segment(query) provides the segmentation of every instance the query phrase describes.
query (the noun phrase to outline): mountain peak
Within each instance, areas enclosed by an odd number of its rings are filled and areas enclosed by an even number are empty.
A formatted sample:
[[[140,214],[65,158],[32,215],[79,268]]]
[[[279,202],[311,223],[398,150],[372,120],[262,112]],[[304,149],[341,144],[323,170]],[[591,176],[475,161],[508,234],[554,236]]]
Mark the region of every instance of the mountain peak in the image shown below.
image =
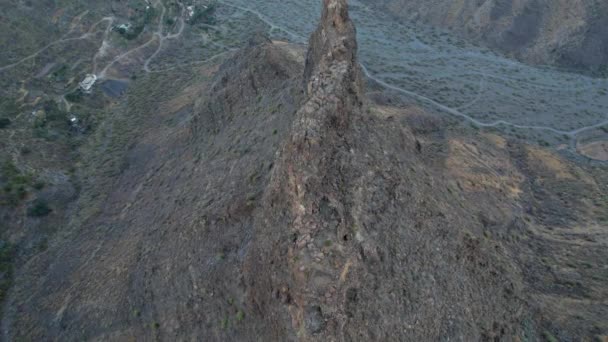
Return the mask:
[[[307,55],[304,79],[306,83],[308,93],[318,86],[321,79],[338,81],[348,87],[352,87],[358,96],[361,88],[360,75],[357,59],[357,52],[356,29],[349,16],[347,0],[323,0],[323,8],[321,20],[316,30],[311,36]]]
[[[272,332],[281,340],[287,337],[280,332],[298,331],[298,338],[304,340],[327,340],[340,335],[339,326],[344,323],[344,303],[327,304],[345,296],[346,287],[332,281],[346,274],[329,260],[320,257],[323,253],[311,241],[324,241],[329,246],[331,236],[347,237],[351,234],[349,224],[353,222],[348,205],[350,185],[342,172],[351,169],[350,139],[358,119],[362,118],[363,94],[360,68],[357,59],[357,47],[355,27],[349,17],[347,2],[343,0],[324,0],[322,17],[317,29],[311,36],[306,59],[304,78],[306,97],[302,105],[296,113],[289,135],[279,152],[255,227],[255,238],[245,264],[245,272],[249,288],[249,298],[252,304],[269,322],[268,326],[283,327]],[[333,262],[340,264],[353,263],[359,250],[352,243],[335,250]],[[315,279],[313,286],[302,276],[306,270],[314,270],[311,279]],[[267,269],[265,273],[258,272],[259,269]],[[277,302],[277,296],[284,299]]]

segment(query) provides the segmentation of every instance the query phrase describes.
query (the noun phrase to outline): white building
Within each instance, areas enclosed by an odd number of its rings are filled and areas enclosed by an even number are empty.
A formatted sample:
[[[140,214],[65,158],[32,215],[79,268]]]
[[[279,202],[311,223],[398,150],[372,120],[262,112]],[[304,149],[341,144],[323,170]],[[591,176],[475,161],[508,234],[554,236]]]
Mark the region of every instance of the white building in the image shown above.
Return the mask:
[[[121,24],[115,27],[120,31],[125,32],[131,29],[131,24],[129,23],[126,24]]]
[[[83,80],[79,83],[81,90],[87,93],[90,92],[93,86],[97,80],[97,76],[93,74],[87,74]]]
[[[193,5],[189,6],[186,7],[187,10],[188,18],[192,18],[195,12],[195,6]]]

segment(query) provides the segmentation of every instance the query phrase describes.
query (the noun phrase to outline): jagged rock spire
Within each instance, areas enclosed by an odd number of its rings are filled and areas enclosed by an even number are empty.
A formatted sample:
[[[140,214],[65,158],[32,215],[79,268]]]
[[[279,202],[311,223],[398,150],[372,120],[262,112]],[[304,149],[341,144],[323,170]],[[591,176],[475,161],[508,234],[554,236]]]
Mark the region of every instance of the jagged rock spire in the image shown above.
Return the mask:
[[[269,322],[277,335],[276,340],[288,340],[288,332],[297,332],[297,339],[304,341],[330,341],[341,334],[340,327],[344,325],[345,307],[341,300],[346,294],[347,288],[340,279],[343,274],[343,265],[347,263],[354,269],[359,251],[354,244],[344,245],[332,252],[332,258],[320,258],[323,253],[312,241],[324,241],[328,236],[348,236],[353,221],[347,204],[350,200],[349,185],[342,172],[350,165],[351,152],[349,140],[357,118],[361,118],[363,97],[360,68],[357,62],[356,30],[349,17],[346,0],[323,0],[323,15],[317,30],[311,35],[304,76],[307,99],[295,114],[290,134],[279,153],[264,199],[263,209],[255,222],[256,236],[245,267],[251,303]],[[268,270],[263,273],[254,271],[260,269]],[[289,319],[285,319],[285,312],[289,313]]]
[[[361,89],[360,74],[357,59],[357,51],[356,30],[349,16],[348,9],[348,5],[346,0],[323,0],[323,7],[321,20],[316,30],[311,36],[307,55],[304,80],[306,84],[307,88],[311,88],[311,81],[315,82],[314,76],[331,71],[336,65],[342,65],[337,71],[343,75],[332,75],[339,76],[335,80],[345,77],[359,90]]]

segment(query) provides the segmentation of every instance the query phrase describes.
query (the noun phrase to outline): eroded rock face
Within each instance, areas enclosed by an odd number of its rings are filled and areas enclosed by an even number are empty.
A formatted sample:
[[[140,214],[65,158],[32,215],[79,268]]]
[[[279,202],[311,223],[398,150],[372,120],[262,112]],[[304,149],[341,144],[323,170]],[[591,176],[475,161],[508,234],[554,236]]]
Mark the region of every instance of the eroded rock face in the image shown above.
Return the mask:
[[[608,3],[594,0],[554,0],[550,1],[536,0],[515,1],[511,0],[487,0],[483,1],[469,0],[462,1],[450,0],[415,1],[411,0],[391,0],[367,1],[406,19],[419,19],[432,24],[449,29],[528,62],[539,64],[554,64],[570,68],[586,69],[593,71],[605,72],[608,64]]]
[[[467,233],[480,223],[469,221],[455,200],[450,199],[443,185],[426,172],[416,156],[417,144],[410,131],[369,114],[364,108],[359,68],[356,59],[355,29],[349,19],[346,0],[326,0],[320,25],[311,38],[305,74],[308,98],[295,116],[291,132],[280,151],[260,210],[255,217],[255,235],[244,268],[249,304],[256,315],[267,322],[258,334],[280,340],[411,340],[418,339],[435,340],[449,337],[470,340],[519,335],[519,323],[526,311],[520,296],[516,269],[493,255],[489,245]]]
[[[348,16],[346,0],[325,0],[321,23],[310,39],[304,78],[308,99],[296,114],[290,136],[281,151],[273,172],[270,185],[264,199],[264,209],[256,218],[256,238],[246,266],[250,298],[254,307],[270,321],[276,338],[295,338],[308,339],[314,336],[338,336],[341,327],[338,317],[343,315],[342,289],[336,286],[336,277],[339,273],[335,263],[339,259],[340,263],[357,253],[352,246],[333,251],[340,254],[333,262],[324,250],[338,242],[336,237],[353,238],[350,225],[353,220],[344,204],[348,201],[346,175],[342,174],[344,167],[351,168],[347,136],[352,129],[353,117],[361,115],[362,89],[359,67],[356,60],[357,47],[354,27]],[[259,273],[259,269],[270,269],[269,273]]]

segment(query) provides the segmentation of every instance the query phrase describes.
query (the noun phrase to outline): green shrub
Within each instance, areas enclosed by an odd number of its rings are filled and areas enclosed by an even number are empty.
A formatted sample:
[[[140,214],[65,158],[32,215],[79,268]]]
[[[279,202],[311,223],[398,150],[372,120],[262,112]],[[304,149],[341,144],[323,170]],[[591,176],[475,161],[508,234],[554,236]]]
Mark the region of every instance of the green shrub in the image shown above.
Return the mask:
[[[15,250],[14,246],[9,243],[4,241],[0,241],[0,304],[5,299],[6,293],[12,284],[13,276],[13,261]]]
[[[0,118],[0,129],[8,127],[11,123],[11,120],[8,118]]]
[[[544,331],[542,334],[544,338],[547,342],[558,342],[558,339],[552,335],[549,331]]]
[[[150,24],[153,21],[157,14],[155,8],[151,7],[149,7],[145,12],[143,20],[144,25]]]
[[[3,179],[11,179],[18,176],[20,173],[19,169],[16,166],[12,161],[8,160],[3,164],[1,169],[0,171],[2,172],[1,175]]]
[[[67,65],[63,64],[61,67],[56,70],[51,74],[55,81],[58,82],[62,82],[68,79],[67,78],[66,76],[69,69]]]
[[[49,100],[44,103],[43,107],[46,114],[46,120],[51,121],[65,123],[66,119],[67,119],[67,115],[65,112],[61,110],[55,101]]]
[[[229,327],[229,319],[230,318],[226,317],[221,321],[221,327],[224,331],[225,330]]]
[[[146,25],[142,24],[137,24],[139,25],[136,25],[130,29],[122,32],[119,31],[124,38],[128,40],[133,40],[137,38],[143,31]]]
[[[2,113],[6,116],[9,117],[13,117],[17,115],[21,110],[20,109],[20,105],[17,104],[17,100],[15,99],[8,98],[4,99],[0,98],[0,113]]]
[[[42,217],[47,215],[51,213],[52,209],[48,206],[48,204],[45,200],[41,199],[36,199],[28,209],[27,212],[28,216],[37,217]]]
[[[194,24],[201,23],[209,25],[213,25],[216,23],[215,16],[215,11],[217,7],[217,3],[213,2],[207,6],[207,8],[196,7],[193,15],[190,19],[190,24]]]
[[[83,94],[81,90],[79,89],[76,90],[66,95],[65,96],[66,100],[74,103],[78,103],[81,102],[83,98]]]
[[[0,170],[0,181],[4,184],[0,192],[0,204],[16,205],[27,196],[27,187],[32,183],[32,176],[29,174],[22,174],[20,170],[10,161],[6,161],[2,166]]]
[[[39,190],[43,189],[45,187],[45,183],[42,181],[39,180],[35,182],[32,186],[34,189]]]

